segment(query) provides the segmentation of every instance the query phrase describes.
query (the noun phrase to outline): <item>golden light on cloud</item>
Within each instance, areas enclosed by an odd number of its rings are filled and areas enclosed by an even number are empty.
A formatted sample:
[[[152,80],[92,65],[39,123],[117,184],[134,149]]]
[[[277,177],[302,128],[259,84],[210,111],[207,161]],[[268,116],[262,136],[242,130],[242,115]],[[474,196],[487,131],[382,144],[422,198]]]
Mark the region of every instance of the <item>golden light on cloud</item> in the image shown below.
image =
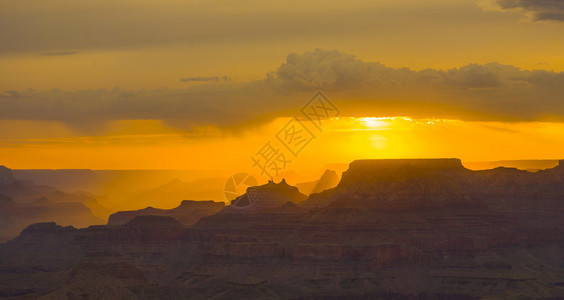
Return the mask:
[[[383,130],[388,128],[390,124],[389,120],[391,120],[391,118],[383,118],[369,117],[365,117],[363,118],[359,118],[358,120],[367,128],[371,130]]]

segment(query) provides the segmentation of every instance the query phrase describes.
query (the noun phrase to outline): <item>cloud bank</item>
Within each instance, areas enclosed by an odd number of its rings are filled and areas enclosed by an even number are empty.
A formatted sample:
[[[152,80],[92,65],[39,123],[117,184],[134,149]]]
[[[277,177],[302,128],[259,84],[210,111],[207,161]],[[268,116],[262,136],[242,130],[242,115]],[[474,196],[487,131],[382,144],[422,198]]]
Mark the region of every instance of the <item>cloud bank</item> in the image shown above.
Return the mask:
[[[533,20],[543,20],[560,21],[564,21],[564,0],[496,0],[495,2],[499,8],[503,9],[514,10],[519,10],[523,11],[527,13],[531,16]]]
[[[383,116],[400,115],[418,117],[454,118],[468,120],[512,121],[564,120],[564,73],[535,70],[524,70],[514,66],[496,63],[480,64],[471,64],[447,70],[427,69],[418,71],[405,68],[392,68],[376,62],[365,62],[345,53],[317,49],[303,54],[292,54],[274,71],[266,74],[265,79],[242,83],[230,82],[218,77],[217,84],[192,86],[186,89],[126,90],[122,89],[69,91],[54,90],[44,91],[33,90],[17,91],[6,91],[0,94],[0,119],[17,120],[57,120],[78,128],[87,128],[112,120],[145,119],[157,119],[168,120],[173,124],[181,124],[185,127],[210,125],[224,128],[243,127],[278,116],[290,116],[298,112],[302,105],[318,90],[322,90],[339,108],[343,116]],[[186,78],[187,81],[215,81],[215,77]]]
[[[364,62],[350,55],[334,51],[317,50],[301,55],[291,54],[278,70],[267,75],[266,84],[275,90],[282,92],[324,90],[338,99],[341,105],[350,108],[349,112],[382,113],[416,115],[423,117],[440,117],[479,120],[526,121],[550,119],[564,119],[564,73],[560,73],[541,70],[524,70],[514,66],[496,63],[480,64],[471,64],[447,70],[428,69],[417,71],[406,68],[391,68],[379,63]]]

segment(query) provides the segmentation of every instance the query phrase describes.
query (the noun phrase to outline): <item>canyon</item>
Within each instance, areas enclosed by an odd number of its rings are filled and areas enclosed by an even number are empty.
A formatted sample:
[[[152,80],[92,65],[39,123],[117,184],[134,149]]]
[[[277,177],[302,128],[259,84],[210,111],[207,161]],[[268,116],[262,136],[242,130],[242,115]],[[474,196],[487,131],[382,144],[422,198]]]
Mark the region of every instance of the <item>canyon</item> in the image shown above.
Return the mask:
[[[406,159],[402,160],[360,160],[352,162],[335,187],[306,196],[284,181],[249,188],[246,193],[225,206],[222,202],[204,201],[184,201],[177,208],[166,210],[150,208],[113,214],[106,225],[97,225],[79,229],[50,222],[39,223],[26,227],[18,237],[0,245],[0,297],[11,299],[69,299],[78,298],[103,299],[239,299],[243,298],[276,299],[563,299],[564,292],[564,160],[554,168],[532,172],[509,168],[474,171],[465,169],[459,159]]]

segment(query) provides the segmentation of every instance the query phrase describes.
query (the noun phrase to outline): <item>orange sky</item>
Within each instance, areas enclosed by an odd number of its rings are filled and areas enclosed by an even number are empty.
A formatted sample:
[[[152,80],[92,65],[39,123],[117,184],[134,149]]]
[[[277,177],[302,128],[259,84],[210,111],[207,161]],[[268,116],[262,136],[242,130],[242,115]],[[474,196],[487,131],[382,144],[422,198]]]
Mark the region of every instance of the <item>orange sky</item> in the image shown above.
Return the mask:
[[[319,89],[340,109],[339,118],[326,121],[322,132],[312,126],[315,137],[286,167],[295,170],[319,168],[328,163],[347,163],[358,158],[457,157],[467,161],[514,159],[555,159],[564,157],[564,27],[564,9],[523,0],[513,8],[498,0],[310,1],[239,1],[165,0],[156,2],[145,0],[79,2],[67,0],[41,1],[0,1],[0,123],[0,164],[13,168],[168,169],[214,169],[243,170],[254,169],[250,158],[279,131]]]
[[[3,132],[0,153],[4,163],[11,168],[81,168],[104,169],[203,169],[224,170],[228,172],[260,172],[250,159],[269,141],[275,141],[276,134],[291,118],[279,118],[264,126],[238,135],[214,133],[206,137],[194,138],[177,129],[168,127],[160,121],[116,121],[109,125],[106,134],[99,136],[84,136],[71,131],[59,124],[52,122],[1,121],[3,127],[19,128],[24,132]],[[390,118],[337,118],[324,123],[323,132],[315,132],[313,126],[308,125],[317,135],[296,157],[285,151],[290,162],[283,169],[303,172],[316,171],[329,163],[347,163],[355,159],[368,158],[409,158],[456,157],[468,161],[481,161],[515,159],[561,159],[564,146],[564,124],[545,122],[508,123],[500,122],[477,122],[431,119],[413,119],[405,117]],[[281,144],[277,143],[277,147],[284,151]]]

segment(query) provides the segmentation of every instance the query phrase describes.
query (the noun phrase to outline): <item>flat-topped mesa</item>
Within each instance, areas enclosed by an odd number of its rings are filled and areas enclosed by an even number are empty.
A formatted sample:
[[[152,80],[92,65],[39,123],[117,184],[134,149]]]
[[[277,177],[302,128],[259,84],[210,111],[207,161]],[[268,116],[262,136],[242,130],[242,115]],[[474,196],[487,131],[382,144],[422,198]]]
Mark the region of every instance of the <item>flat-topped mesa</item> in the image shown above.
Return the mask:
[[[194,209],[202,208],[207,209],[221,209],[225,206],[225,202],[216,202],[212,200],[182,200],[182,201],[178,207],[174,208],[173,209],[173,210]]]
[[[436,174],[447,174],[463,172],[467,171],[462,164],[461,159],[451,158],[442,158],[440,159],[386,159],[356,160],[351,163],[348,170],[344,172],[339,186],[347,185],[353,183],[380,181],[386,181],[426,176]]]

